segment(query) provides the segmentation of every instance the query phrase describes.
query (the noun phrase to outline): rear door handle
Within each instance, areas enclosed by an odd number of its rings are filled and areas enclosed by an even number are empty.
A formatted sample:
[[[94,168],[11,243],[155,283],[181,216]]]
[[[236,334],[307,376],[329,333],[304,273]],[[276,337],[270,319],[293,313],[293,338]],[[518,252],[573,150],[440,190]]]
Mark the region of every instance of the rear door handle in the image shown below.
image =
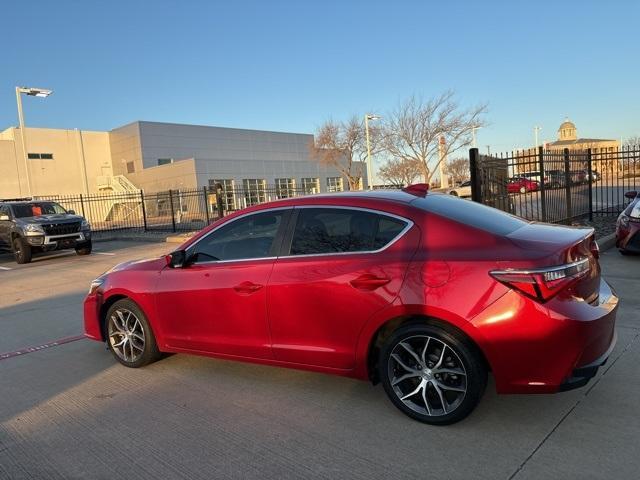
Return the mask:
[[[233,287],[236,292],[240,294],[250,294],[255,292],[261,289],[263,285],[253,283],[249,281],[245,281]]]
[[[370,291],[374,290],[389,283],[390,279],[386,277],[380,277],[370,274],[363,274],[349,283],[354,287],[361,290]]]

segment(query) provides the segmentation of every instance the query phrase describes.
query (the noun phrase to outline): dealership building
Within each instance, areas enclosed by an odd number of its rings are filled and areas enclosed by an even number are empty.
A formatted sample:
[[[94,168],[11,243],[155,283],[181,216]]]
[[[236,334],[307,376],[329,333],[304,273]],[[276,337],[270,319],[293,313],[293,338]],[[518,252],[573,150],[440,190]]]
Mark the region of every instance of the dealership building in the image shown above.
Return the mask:
[[[310,193],[347,190],[348,183],[334,167],[321,164],[310,157],[309,146],[314,140],[313,135],[155,122],[137,121],[105,132],[35,128],[26,128],[23,140],[20,128],[12,127],[0,132],[0,198],[28,196],[69,195],[115,192],[142,191],[151,193],[172,190],[181,191],[221,184],[226,190],[241,189],[252,192],[251,197],[262,201],[266,192],[273,190],[281,198],[300,192]],[[355,162],[356,171],[361,173],[362,183],[366,185],[366,166],[361,162]],[[26,156],[22,144],[27,146]]]

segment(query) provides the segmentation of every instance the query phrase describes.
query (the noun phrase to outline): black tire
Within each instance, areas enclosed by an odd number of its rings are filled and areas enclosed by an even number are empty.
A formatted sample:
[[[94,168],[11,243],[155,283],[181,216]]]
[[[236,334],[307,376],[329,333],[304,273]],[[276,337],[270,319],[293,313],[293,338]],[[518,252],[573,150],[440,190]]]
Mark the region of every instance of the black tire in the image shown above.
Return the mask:
[[[456,196],[457,197],[459,196],[457,192],[454,190],[453,189],[450,193],[450,195]]]
[[[91,254],[92,250],[92,243],[93,242],[89,241],[81,245],[80,247],[76,247],[75,250],[78,255],[87,255]]]
[[[32,251],[31,247],[22,237],[16,236],[13,240],[13,251],[15,259],[18,264],[26,264],[31,262],[32,256]]]
[[[430,324],[412,323],[399,328],[386,339],[380,352],[379,373],[383,386],[389,398],[397,408],[410,417],[421,422],[433,425],[448,425],[464,419],[477,405],[484,392],[487,381],[487,369],[484,360],[475,346],[457,332]],[[414,348],[428,339],[425,365],[419,365],[416,358],[409,354],[401,343]],[[417,373],[411,378],[411,370],[401,367],[397,359],[399,355],[405,366]],[[438,369],[438,365],[449,371],[444,374]],[[411,397],[411,391],[419,392]],[[425,406],[425,395],[429,405]],[[454,389],[464,389],[463,394],[459,391]],[[419,391],[421,385],[426,385]],[[403,401],[401,395],[408,401]],[[403,375],[408,378],[402,380]]]
[[[161,356],[152,330],[145,314],[136,303],[129,299],[123,299],[115,302],[108,310],[104,320],[107,346],[115,358],[122,364],[130,368],[138,368],[158,360]],[[123,331],[122,326],[128,327],[132,334],[124,344],[123,350],[127,352],[126,346],[129,345],[131,354],[129,361],[127,355],[123,357],[118,344],[128,335],[118,332]],[[144,340],[141,344],[134,335],[142,331]],[[138,321],[139,327],[135,324],[134,320]],[[128,317],[127,312],[133,315]]]

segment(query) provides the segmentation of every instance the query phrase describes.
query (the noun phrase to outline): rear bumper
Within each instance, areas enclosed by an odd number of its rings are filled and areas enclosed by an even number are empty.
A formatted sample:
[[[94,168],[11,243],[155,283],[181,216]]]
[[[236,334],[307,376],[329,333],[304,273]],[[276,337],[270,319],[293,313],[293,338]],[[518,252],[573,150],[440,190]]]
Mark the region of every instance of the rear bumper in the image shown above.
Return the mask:
[[[552,393],[584,386],[606,360],[615,344],[615,321],[618,305],[618,298],[605,281],[601,280],[599,297],[593,304],[576,298],[555,298],[543,305],[512,291],[505,295],[471,321],[484,338],[483,350],[492,369],[498,393]]]
[[[597,373],[598,369],[606,363],[617,342],[617,335],[614,330],[614,335],[611,343],[606,352],[590,364],[580,367],[574,369],[571,374],[571,377],[567,378],[560,386],[559,391],[569,391],[586,385],[592,377],[593,378]]]

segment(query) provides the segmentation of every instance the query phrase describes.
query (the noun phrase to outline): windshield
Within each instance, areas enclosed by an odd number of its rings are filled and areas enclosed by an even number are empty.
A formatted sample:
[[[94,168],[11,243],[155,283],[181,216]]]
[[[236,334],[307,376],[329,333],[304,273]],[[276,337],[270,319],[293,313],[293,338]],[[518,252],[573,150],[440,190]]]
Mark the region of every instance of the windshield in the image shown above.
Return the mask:
[[[31,202],[29,203],[12,205],[13,213],[16,218],[32,217],[41,215],[62,214],[66,214],[67,212],[63,207],[56,203],[52,202]]]

